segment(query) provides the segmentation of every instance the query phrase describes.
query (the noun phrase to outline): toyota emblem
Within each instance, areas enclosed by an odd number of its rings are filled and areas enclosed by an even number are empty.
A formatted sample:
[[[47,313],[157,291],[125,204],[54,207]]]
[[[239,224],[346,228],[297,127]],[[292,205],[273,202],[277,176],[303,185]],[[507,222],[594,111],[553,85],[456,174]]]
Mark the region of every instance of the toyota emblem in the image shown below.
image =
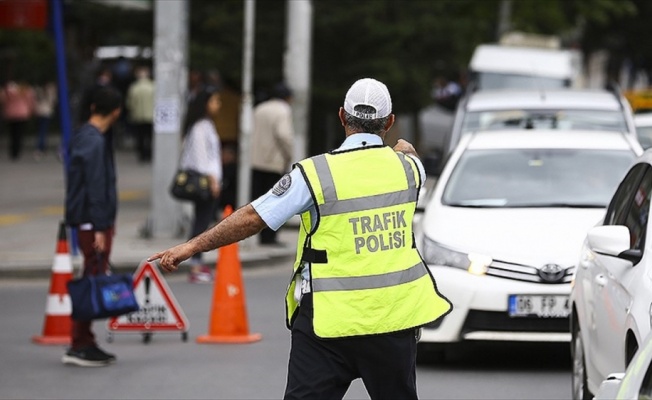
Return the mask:
[[[565,269],[557,264],[545,264],[538,272],[540,277],[544,282],[551,283],[556,283],[561,282],[565,274]]]

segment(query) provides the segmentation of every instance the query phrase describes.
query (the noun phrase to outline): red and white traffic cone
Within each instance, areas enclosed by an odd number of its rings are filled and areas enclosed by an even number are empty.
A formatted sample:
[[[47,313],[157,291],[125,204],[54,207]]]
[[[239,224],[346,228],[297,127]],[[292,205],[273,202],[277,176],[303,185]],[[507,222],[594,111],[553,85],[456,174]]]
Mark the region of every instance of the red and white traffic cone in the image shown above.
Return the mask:
[[[71,337],[71,318],[72,306],[66,283],[72,279],[73,273],[72,262],[69,250],[65,225],[62,221],[59,226],[58,239],[52,269],[49,292],[46,304],[44,327],[42,336],[35,336],[31,339],[34,343],[46,345],[65,345],[70,343]]]

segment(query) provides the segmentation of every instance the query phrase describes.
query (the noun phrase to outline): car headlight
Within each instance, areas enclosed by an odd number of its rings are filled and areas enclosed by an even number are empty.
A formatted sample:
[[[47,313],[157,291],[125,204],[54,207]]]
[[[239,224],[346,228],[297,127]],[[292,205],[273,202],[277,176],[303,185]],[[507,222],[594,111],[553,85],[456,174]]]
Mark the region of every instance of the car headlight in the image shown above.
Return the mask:
[[[422,255],[425,261],[429,264],[446,266],[458,268],[466,270],[470,273],[477,275],[484,275],[487,271],[487,269],[493,260],[489,256],[473,253],[464,253],[449,249],[435,242],[424,236],[423,238]]]

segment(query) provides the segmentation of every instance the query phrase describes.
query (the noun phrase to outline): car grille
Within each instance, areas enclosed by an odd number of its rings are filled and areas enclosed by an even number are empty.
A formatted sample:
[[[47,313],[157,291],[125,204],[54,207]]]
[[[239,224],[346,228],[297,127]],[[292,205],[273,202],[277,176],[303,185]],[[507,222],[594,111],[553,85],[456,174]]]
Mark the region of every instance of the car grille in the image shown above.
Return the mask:
[[[509,317],[507,312],[481,311],[470,310],[468,314],[463,327],[463,332],[484,331],[497,331],[501,332],[505,331],[510,332],[516,331],[521,332],[569,332],[569,317],[559,318],[518,317]]]
[[[576,266],[571,266],[564,269],[563,266],[558,278],[559,279],[551,280],[544,279],[538,268],[531,266],[512,263],[498,260],[494,260],[488,267],[486,275],[521,281],[548,284],[554,284],[569,283],[572,279]]]

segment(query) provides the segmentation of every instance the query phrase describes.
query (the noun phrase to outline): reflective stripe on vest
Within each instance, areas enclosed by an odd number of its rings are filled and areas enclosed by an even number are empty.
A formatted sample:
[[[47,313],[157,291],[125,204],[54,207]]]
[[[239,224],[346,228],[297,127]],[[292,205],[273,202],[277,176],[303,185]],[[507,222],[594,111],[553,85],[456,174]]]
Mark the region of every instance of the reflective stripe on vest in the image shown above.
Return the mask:
[[[312,282],[312,289],[314,292],[325,291],[335,291],[358,290],[380,288],[394,286],[405,283],[411,282],[418,279],[427,274],[424,263],[419,263],[407,269],[407,270],[392,272],[385,274],[360,277],[328,278],[315,278]]]
[[[416,182],[410,165],[403,154],[398,153],[405,170],[408,183],[408,189],[384,194],[358,198],[353,199],[339,200],[336,192],[333,178],[324,154],[313,158],[315,166],[322,188],[325,203],[320,206],[320,215],[326,216],[385,207],[417,200],[418,190],[416,187]]]

